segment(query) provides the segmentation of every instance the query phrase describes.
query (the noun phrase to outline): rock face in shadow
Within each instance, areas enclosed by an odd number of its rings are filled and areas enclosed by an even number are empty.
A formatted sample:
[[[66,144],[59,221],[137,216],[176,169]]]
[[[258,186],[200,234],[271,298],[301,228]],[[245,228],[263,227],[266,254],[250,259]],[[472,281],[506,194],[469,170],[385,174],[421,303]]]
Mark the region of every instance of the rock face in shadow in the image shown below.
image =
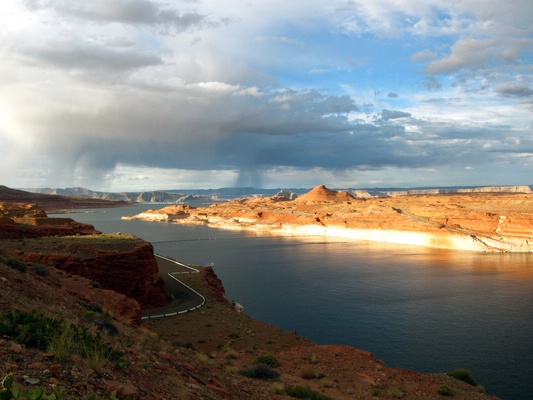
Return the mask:
[[[91,225],[78,223],[69,218],[48,218],[43,211],[32,205],[19,205],[11,204],[0,204],[0,255],[7,257],[12,256],[27,262],[53,266],[69,274],[82,276],[94,282],[94,286],[111,290],[136,300],[143,309],[164,306],[167,301],[163,282],[159,275],[159,270],[154,254],[153,245],[132,235],[122,234],[103,235]]]
[[[49,264],[70,274],[82,276],[94,282],[94,286],[115,291],[135,299],[143,309],[165,306],[167,301],[163,281],[159,276],[159,270],[153,252],[153,247],[150,243],[131,235],[121,235],[123,238],[114,238],[112,234],[86,238],[94,243],[89,243],[83,238],[60,237],[53,247],[52,253],[46,252],[51,240],[26,240],[27,250],[15,250],[13,255],[27,262],[49,265]]]

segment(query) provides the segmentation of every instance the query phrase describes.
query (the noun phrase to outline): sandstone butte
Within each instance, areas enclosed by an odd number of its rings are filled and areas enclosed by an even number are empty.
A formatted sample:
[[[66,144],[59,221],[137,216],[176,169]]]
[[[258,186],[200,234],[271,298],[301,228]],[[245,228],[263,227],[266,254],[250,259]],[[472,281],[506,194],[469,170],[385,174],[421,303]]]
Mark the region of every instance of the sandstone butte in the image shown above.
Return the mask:
[[[358,198],[348,192],[331,190],[322,185],[293,200],[280,196],[264,198],[238,199],[225,203],[217,203],[208,207],[196,208],[185,205],[168,206],[158,210],[151,210],[123,219],[137,219],[188,224],[207,224],[214,227],[228,229],[244,229],[276,234],[300,236],[327,236],[397,243],[447,249],[494,252],[533,252],[533,194],[528,186],[515,188],[515,193],[504,192],[499,188],[480,190],[476,192],[445,194],[415,194],[381,198]]]
[[[45,212],[33,204],[0,202],[0,257],[14,257],[25,262],[43,265],[51,265],[69,274],[81,276],[93,282],[95,286],[104,290],[106,294],[101,296],[110,310],[135,320],[140,320],[141,309],[159,307],[165,305],[167,301],[163,282],[159,275],[159,271],[152,244],[132,235],[124,234],[103,235],[91,225],[77,222],[69,218],[49,218]],[[85,294],[93,297],[97,291]]]

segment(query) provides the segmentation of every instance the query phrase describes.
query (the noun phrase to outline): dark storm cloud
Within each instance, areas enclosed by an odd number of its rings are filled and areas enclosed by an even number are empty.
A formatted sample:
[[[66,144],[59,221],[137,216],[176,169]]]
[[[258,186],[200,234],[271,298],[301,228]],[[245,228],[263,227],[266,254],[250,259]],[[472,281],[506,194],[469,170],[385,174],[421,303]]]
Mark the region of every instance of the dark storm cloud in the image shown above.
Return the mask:
[[[224,96],[203,105],[178,98],[163,97],[146,101],[141,97],[125,97],[98,113],[90,112],[65,113],[48,116],[39,122],[44,132],[36,137],[47,138],[38,144],[45,152],[56,148],[58,165],[72,169],[77,167],[95,174],[112,169],[118,163],[125,164],[202,170],[217,169],[237,169],[259,177],[262,169],[279,166],[301,167],[348,168],[370,165],[409,165],[418,155],[418,151],[408,144],[390,139],[403,133],[403,128],[350,122],[344,112],[358,108],[347,97],[326,95],[315,92],[292,92],[280,98],[279,94],[258,97],[238,96]],[[289,102],[292,107],[284,107]]]
[[[194,170],[240,170],[239,185],[248,183],[261,184],[262,171],[280,166],[298,168],[324,168],[332,170],[357,169],[374,169],[388,167],[417,167],[486,161],[487,153],[479,150],[486,141],[497,142],[504,128],[490,130],[455,127],[451,124],[436,124],[409,118],[409,123],[431,133],[433,138],[412,136],[399,121],[411,114],[386,109],[373,123],[350,121],[347,116],[350,110],[357,110],[357,106],[348,97],[329,95],[314,91],[290,91],[259,96],[239,96],[232,93],[211,97],[208,103],[190,101],[192,93],[186,95],[162,94],[157,97],[145,96],[141,93],[125,95],[117,94],[123,101],[111,100],[109,106],[96,113],[82,112],[51,115],[38,123],[46,134],[35,136],[47,139],[38,145],[45,151],[56,150],[58,169],[74,170],[77,166],[93,180],[114,168],[118,164]]]
[[[527,85],[513,85],[503,85],[496,88],[496,92],[500,95],[506,97],[526,98],[533,97],[533,89]]]
[[[411,114],[406,112],[392,110],[384,109],[381,113],[381,118],[384,120],[388,120],[411,117]]]
[[[169,6],[146,0],[114,0],[72,1],[68,0],[62,1],[30,0],[26,2],[28,7],[34,10],[43,9],[51,9],[60,15],[103,23],[120,23],[141,26],[156,26],[166,28],[176,32],[184,31],[207,24],[216,24],[209,21],[206,15],[201,14],[193,10],[181,11]]]
[[[357,106],[349,96],[326,95],[317,91],[296,91],[292,90],[278,94],[274,94],[268,98],[260,97],[248,99],[244,102],[232,99],[237,106],[231,112],[234,116],[223,121],[221,126],[227,131],[253,133],[264,133],[270,135],[289,135],[304,132],[331,132],[346,131],[350,129],[346,117],[347,113],[358,110]]]
[[[97,72],[118,72],[142,68],[155,65],[161,64],[162,60],[159,56],[148,52],[144,52],[131,48],[118,48],[91,43],[78,41],[65,41],[50,43],[39,48],[34,48],[30,47],[22,50],[26,57],[30,57],[42,62],[49,64],[61,69],[76,69]]]

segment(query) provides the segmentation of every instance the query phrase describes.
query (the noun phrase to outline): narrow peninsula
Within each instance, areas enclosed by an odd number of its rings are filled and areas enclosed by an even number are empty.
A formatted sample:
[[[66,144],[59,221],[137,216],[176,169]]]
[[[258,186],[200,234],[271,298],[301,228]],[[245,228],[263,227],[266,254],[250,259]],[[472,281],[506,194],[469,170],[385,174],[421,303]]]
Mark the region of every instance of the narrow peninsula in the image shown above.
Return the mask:
[[[283,191],[272,197],[241,198],[228,202],[197,208],[186,205],[171,205],[158,210],[149,210],[140,214],[122,218],[189,224],[206,224],[215,228],[252,230],[275,234],[298,236],[324,236],[407,244],[446,249],[493,252],[533,252],[533,194],[528,186],[513,187],[503,190],[499,187],[452,193],[407,193],[386,197],[371,197],[360,191],[335,191],[320,185],[300,197]]]

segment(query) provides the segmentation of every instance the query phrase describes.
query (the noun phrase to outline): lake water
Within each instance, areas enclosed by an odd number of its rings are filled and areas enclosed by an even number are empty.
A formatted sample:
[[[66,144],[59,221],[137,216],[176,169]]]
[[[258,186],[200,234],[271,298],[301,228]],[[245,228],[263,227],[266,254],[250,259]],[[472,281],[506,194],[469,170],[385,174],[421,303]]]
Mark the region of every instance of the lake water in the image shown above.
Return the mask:
[[[201,264],[215,263],[215,270],[223,282],[229,297],[245,306],[245,314],[291,331],[295,331],[320,344],[333,343],[346,344],[369,351],[388,365],[412,369],[422,372],[446,372],[456,368],[468,368],[487,392],[505,399],[533,399],[533,254],[495,254],[440,250],[411,246],[335,239],[274,237],[245,232],[213,229],[205,226],[191,226],[163,223],[120,220],[121,215],[134,215],[149,207],[139,205],[134,207],[100,210],[70,215],[77,221],[90,223],[103,232],[131,232],[153,243],[156,252],[188,263]]]

